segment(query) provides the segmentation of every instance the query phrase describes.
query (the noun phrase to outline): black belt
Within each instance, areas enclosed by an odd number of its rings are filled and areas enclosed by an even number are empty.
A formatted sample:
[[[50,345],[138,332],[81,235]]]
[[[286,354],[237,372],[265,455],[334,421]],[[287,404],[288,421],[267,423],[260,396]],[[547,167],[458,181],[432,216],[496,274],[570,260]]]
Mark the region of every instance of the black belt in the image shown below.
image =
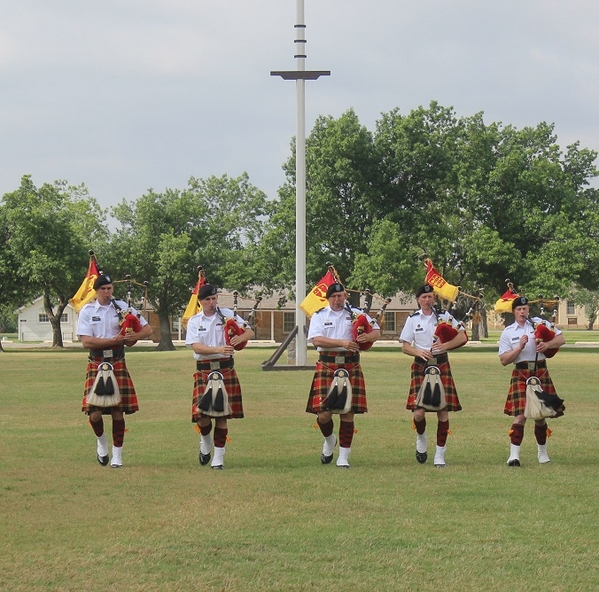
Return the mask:
[[[98,361],[107,360],[118,361],[125,358],[125,352],[123,347],[117,348],[100,349],[90,350],[89,357],[90,361]]]
[[[319,361],[329,363],[340,365],[344,364],[359,363],[360,359],[360,353],[347,354],[340,352],[336,355],[321,352],[319,355]]]
[[[538,368],[546,368],[546,360],[540,360],[536,362],[532,361],[520,362],[515,365],[517,370],[527,370],[534,371],[535,367]]]
[[[437,355],[432,358],[428,360],[418,357],[415,358],[416,362],[425,365],[432,365],[443,364],[448,362],[448,356],[445,352],[445,354]]]
[[[231,356],[231,358],[225,360],[221,360],[217,359],[213,360],[197,361],[196,365],[197,371],[212,371],[227,368],[234,368],[234,360]]]

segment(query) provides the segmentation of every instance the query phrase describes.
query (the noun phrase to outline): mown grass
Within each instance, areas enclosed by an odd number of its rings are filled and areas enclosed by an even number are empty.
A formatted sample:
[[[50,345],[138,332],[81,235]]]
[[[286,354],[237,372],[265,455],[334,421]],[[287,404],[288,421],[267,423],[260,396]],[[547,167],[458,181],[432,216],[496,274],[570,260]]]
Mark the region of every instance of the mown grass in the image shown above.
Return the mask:
[[[452,414],[446,470],[416,464],[410,414],[405,409],[410,359],[396,351],[372,350],[363,355],[370,407],[368,414],[358,417],[349,472],[319,463],[321,438],[304,408],[312,374],[308,371],[263,372],[259,366],[271,351],[247,348],[235,360],[243,386],[246,419],[231,421],[225,471],[215,472],[197,463],[197,436],[189,420],[193,363],[189,352],[128,352],[129,366],[139,392],[141,411],[128,418],[123,470],[106,469],[96,464],[94,437],[80,408],[85,352],[9,352],[0,354],[0,589],[15,591],[73,591],[87,589],[131,591],[305,591],[334,589],[359,590],[595,590],[599,585],[596,551],[599,541],[599,513],[595,496],[599,485],[599,441],[596,402],[596,349],[565,349],[549,363],[559,394],[566,399],[567,415],[549,423],[554,433],[549,441],[550,465],[538,465],[532,428],[527,426],[520,470],[506,467],[510,419],[502,414],[510,370],[500,366],[495,350],[466,348],[451,355],[454,372],[464,411]],[[434,441],[435,418],[429,414],[429,439]]]

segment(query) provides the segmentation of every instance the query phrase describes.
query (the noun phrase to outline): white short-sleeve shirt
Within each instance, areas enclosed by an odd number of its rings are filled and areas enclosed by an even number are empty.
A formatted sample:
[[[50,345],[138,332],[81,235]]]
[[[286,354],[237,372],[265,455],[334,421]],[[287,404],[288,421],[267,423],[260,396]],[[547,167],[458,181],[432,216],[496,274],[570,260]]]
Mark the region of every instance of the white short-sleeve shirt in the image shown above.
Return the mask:
[[[525,322],[522,326],[516,322],[506,327],[502,332],[500,338],[498,356],[518,348],[520,339],[524,334],[529,336],[528,342],[513,362],[514,364],[526,361],[543,360],[547,357],[541,352],[537,353],[536,348],[535,331],[533,325],[529,322]],[[532,321],[537,324],[542,323],[554,331],[556,335],[560,335],[562,331],[555,327],[548,321],[544,320],[539,317],[533,317]]]
[[[101,305],[97,300],[84,306],[79,313],[77,329],[77,336],[86,336],[105,339],[110,339],[115,337],[120,333],[119,317],[116,309],[113,303],[106,305]],[[127,310],[127,305],[124,301],[116,300],[117,305],[123,310]],[[147,325],[147,320],[143,317],[138,318],[142,326]],[[138,317],[138,311],[131,307],[131,313]]]
[[[308,334],[308,342],[313,343],[314,337],[324,337],[332,339],[347,340],[353,339],[352,324],[352,314],[362,314],[361,310],[351,307],[351,313],[345,308],[340,311],[333,311],[329,306],[327,306],[318,311],[311,317]],[[343,351],[344,347],[328,348],[317,347],[317,351]],[[374,322],[372,318],[366,315],[369,322],[373,325],[373,329],[379,329],[379,325]]]
[[[418,311],[406,319],[406,322],[399,336],[399,341],[407,343],[419,349],[426,350],[430,350],[433,345],[436,328],[440,321],[450,323],[455,330],[462,331],[466,330],[449,312],[445,311],[438,314],[432,313],[426,316],[420,308]]]
[[[202,310],[201,312],[193,316],[188,322],[186,336],[186,345],[191,348],[195,342],[211,347],[222,347],[226,345],[224,330],[224,323],[218,312],[211,316],[206,316]],[[235,314],[231,309],[225,308],[221,308],[220,310],[225,319],[233,318],[239,327],[243,328],[245,324],[243,318]],[[193,357],[197,360],[204,360],[220,358],[224,357],[223,354],[199,354],[194,352]]]

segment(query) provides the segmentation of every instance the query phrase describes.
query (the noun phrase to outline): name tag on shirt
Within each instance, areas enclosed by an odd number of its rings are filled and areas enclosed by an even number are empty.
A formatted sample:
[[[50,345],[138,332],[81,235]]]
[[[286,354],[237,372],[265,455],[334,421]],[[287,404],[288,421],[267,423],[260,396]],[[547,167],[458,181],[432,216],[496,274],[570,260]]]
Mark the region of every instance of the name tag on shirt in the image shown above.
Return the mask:
[[[198,326],[198,331],[201,332],[205,332],[207,329],[205,327],[201,326],[199,328]]]
[[[333,323],[330,321],[328,321],[324,323],[325,328],[326,327],[330,327],[333,326]]]
[[[92,316],[91,321],[93,322],[97,322],[101,321],[101,318],[98,316]]]
[[[415,333],[420,332],[424,332],[426,328],[422,327],[419,326],[415,328]]]

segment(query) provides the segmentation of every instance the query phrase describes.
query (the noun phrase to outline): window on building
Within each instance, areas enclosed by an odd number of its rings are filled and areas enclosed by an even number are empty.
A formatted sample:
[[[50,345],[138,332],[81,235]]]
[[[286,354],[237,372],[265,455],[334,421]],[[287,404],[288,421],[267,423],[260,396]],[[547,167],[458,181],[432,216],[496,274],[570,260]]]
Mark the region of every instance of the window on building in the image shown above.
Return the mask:
[[[294,330],[295,326],[295,312],[283,312],[283,330],[285,333],[289,333]]]
[[[567,315],[575,315],[575,304],[573,301],[569,300],[567,302]]]
[[[38,318],[38,322],[41,323],[49,323],[50,321],[48,315],[44,313],[40,313]],[[61,317],[61,323],[64,323],[68,322],[68,313],[63,313]]]
[[[384,325],[383,330],[386,332],[390,332],[395,333],[396,331],[395,312],[391,311],[391,312],[386,311],[384,314]]]

